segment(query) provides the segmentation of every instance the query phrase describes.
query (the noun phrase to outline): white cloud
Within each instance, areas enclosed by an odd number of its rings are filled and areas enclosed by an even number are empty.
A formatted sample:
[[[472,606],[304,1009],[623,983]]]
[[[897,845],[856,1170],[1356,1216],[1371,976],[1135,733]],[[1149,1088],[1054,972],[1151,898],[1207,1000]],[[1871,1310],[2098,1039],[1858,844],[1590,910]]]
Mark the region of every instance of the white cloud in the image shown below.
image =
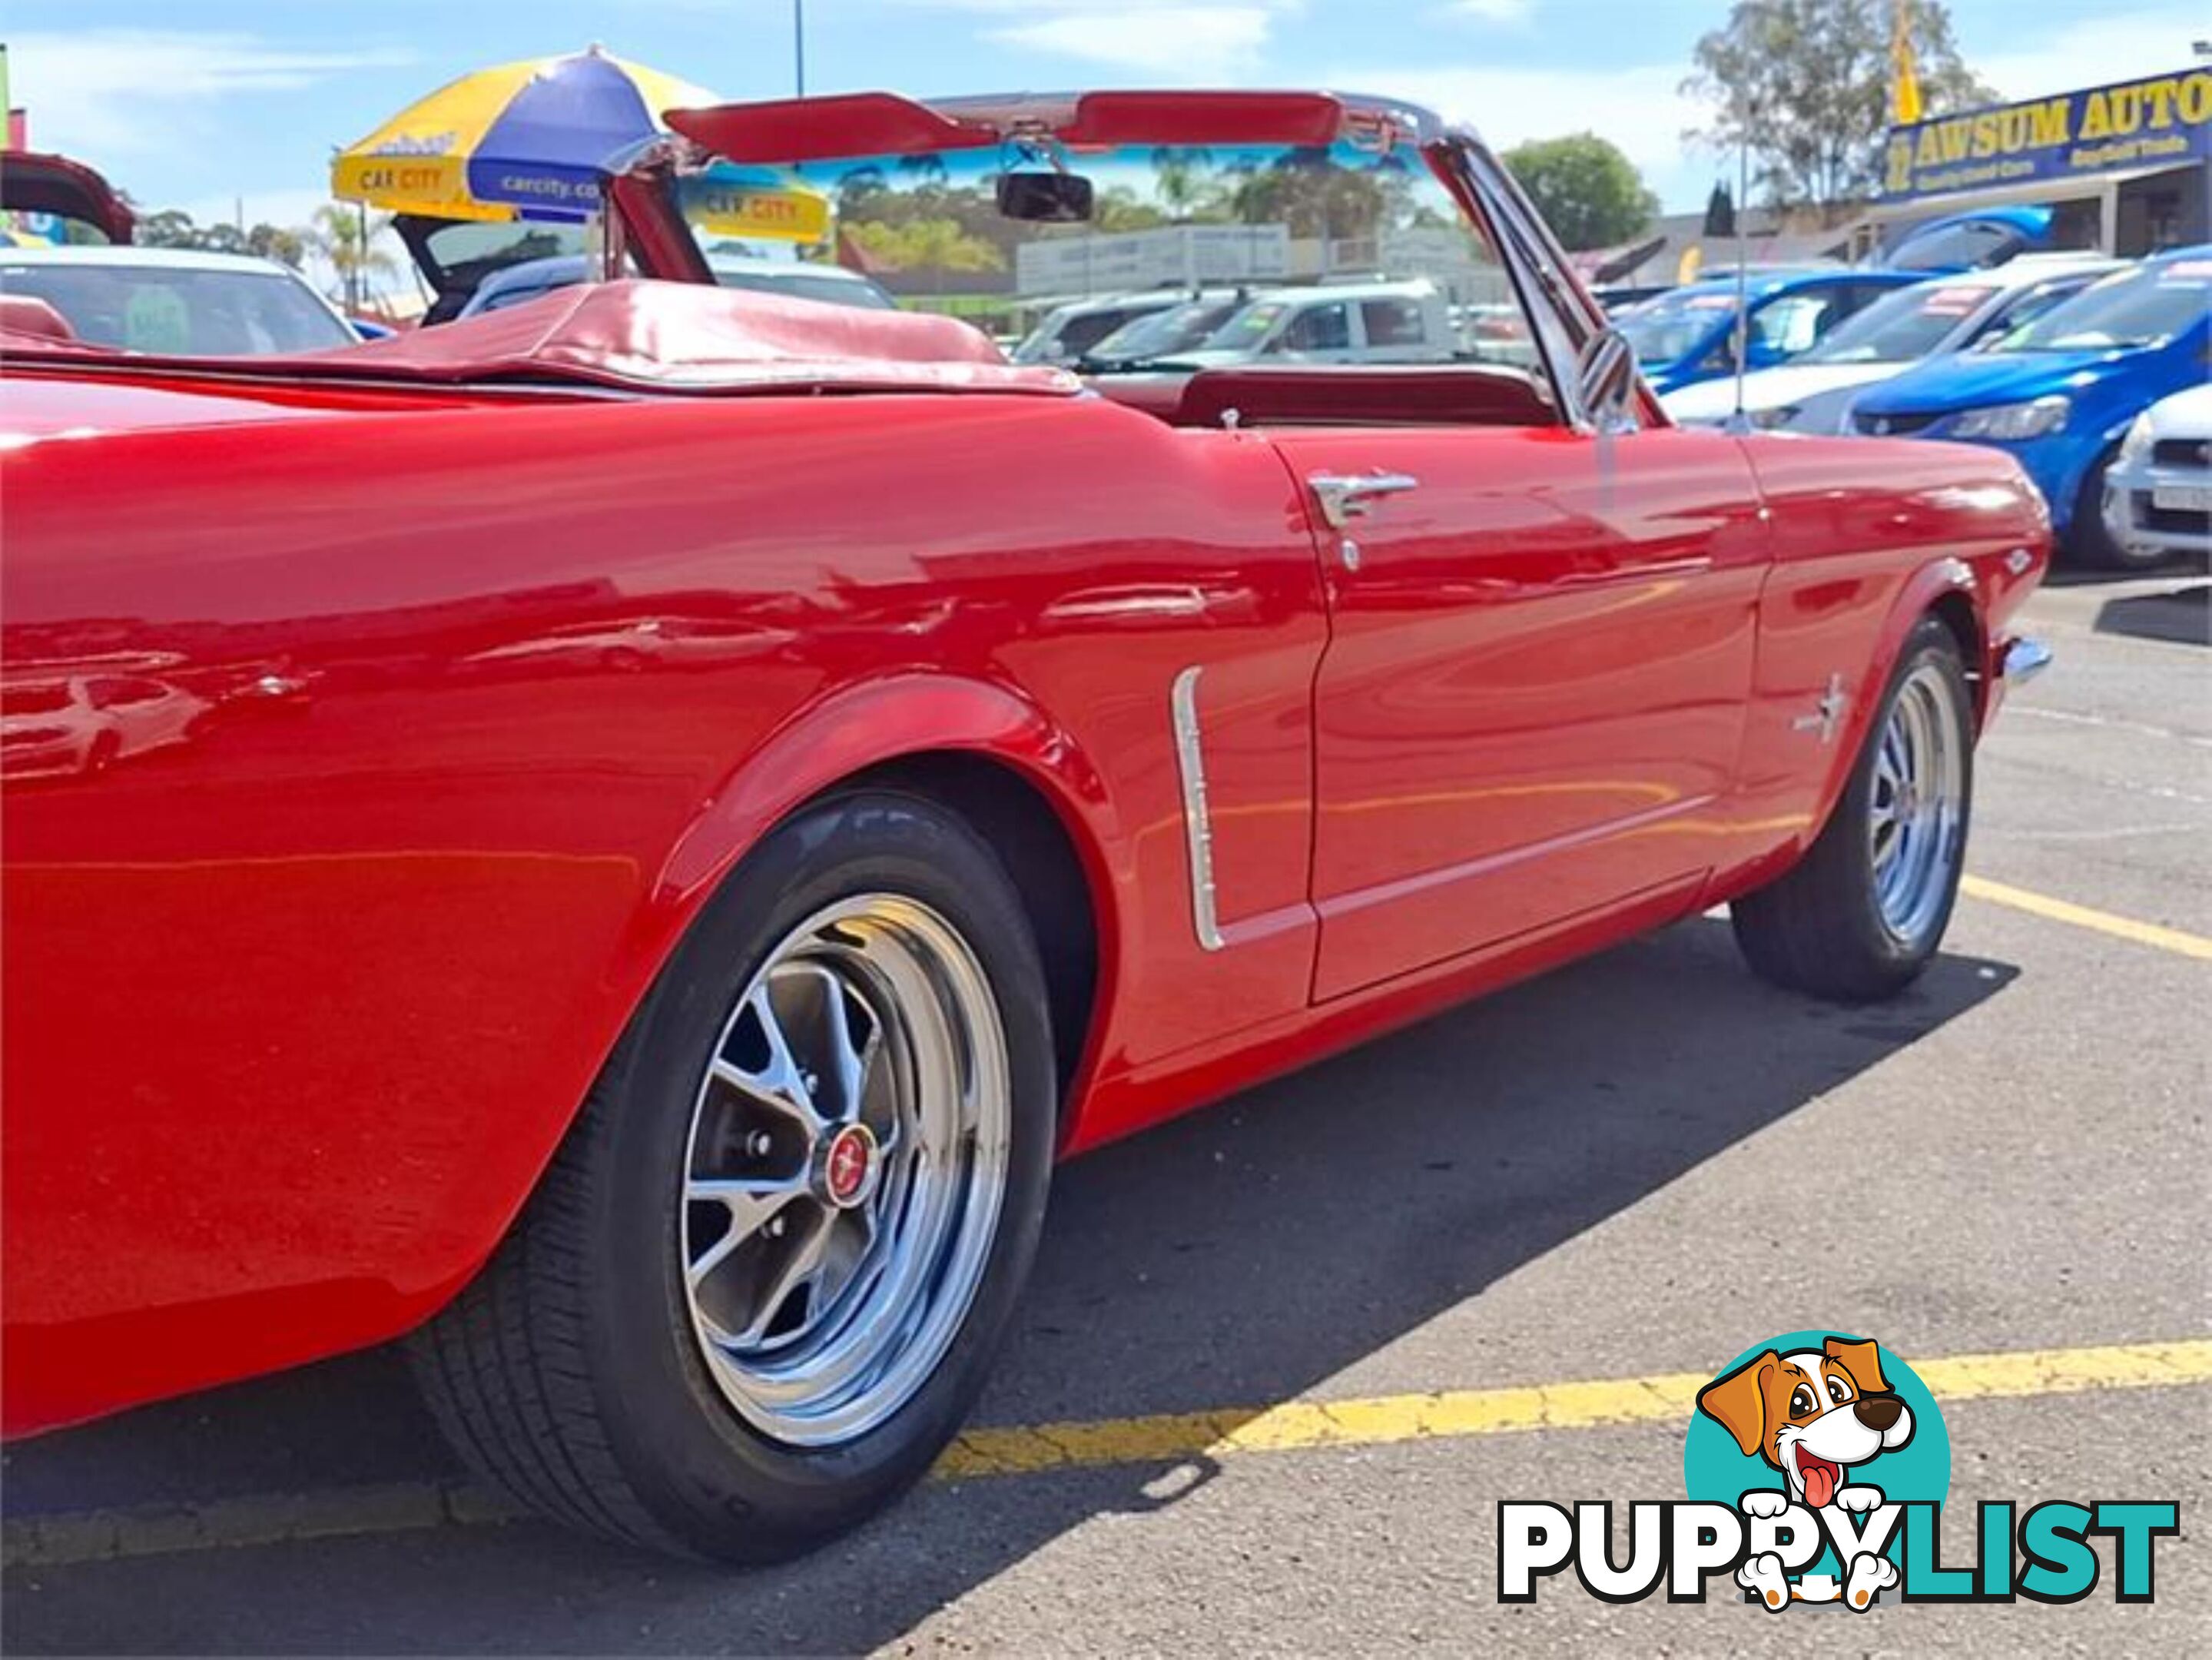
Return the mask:
[[[244,96],[297,89],[366,67],[386,67],[409,61],[411,55],[385,51],[314,52],[280,48],[251,34],[106,27],[76,32],[30,32],[9,36],[10,73],[17,99],[30,107],[33,140],[41,148],[97,158],[164,149],[215,129],[225,102]]]
[[[1589,130],[1615,143],[1664,195],[1670,178],[1687,167],[1705,166],[1708,160],[1687,150],[1681,132],[1700,123],[1704,108],[1678,91],[1685,70],[1669,64],[1590,70],[1496,67],[1461,70],[1422,69],[1367,71],[1345,77],[1347,84],[1383,88],[1473,126],[1493,149],[1504,149],[1523,141]]]
[[[1977,42],[1965,42],[1964,56],[1970,66],[2008,100],[2027,99],[2191,67],[2191,41],[2206,35],[2206,13],[2194,7],[2087,15],[2059,25],[2033,48],[2020,48],[2017,33],[2008,34],[2001,50],[1983,50]]]
[[[1521,24],[1528,21],[1534,10],[1534,0],[1452,0],[1448,9],[1453,13],[1486,23],[1505,25]]]
[[[986,31],[986,38],[1000,45],[1061,56],[1177,80],[1202,81],[1249,74],[1258,68],[1271,33],[1273,9],[1261,5],[1165,5],[1137,7],[1072,9],[1016,25]]]

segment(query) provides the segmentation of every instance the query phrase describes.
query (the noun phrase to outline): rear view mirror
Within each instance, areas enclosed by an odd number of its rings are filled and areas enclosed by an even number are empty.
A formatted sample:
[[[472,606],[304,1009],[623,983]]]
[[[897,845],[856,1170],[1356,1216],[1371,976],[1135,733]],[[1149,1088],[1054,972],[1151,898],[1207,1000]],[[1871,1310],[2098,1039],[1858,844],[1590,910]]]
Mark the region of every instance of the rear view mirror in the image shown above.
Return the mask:
[[[1093,183],[1085,176],[1057,172],[1015,172],[1000,174],[996,184],[996,204],[1000,214],[1010,219],[1028,222],[1068,223],[1089,222],[1093,213]]]
[[[1637,385],[1637,366],[1634,350],[1624,335],[1608,327],[1594,335],[1577,355],[1577,374],[1582,400],[1593,422],[1602,430],[1635,423],[1632,410]]]

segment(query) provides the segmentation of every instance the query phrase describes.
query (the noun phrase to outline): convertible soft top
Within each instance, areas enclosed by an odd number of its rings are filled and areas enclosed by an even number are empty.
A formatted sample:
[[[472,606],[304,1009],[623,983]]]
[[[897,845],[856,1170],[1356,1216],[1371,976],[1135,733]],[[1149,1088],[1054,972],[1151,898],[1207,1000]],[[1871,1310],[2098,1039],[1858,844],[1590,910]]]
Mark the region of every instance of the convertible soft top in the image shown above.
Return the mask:
[[[155,357],[40,334],[0,329],[0,352],[16,362],[216,375],[229,379],[411,382],[441,386],[527,382],[705,393],[777,391],[974,391],[1073,395],[1080,383],[1062,370],[1011,366],[987,335],[957,319],[902,312],[877,311],[676,282],[627,280],[568,287],[526,302],[465,320],[325,352],[248,357]]]

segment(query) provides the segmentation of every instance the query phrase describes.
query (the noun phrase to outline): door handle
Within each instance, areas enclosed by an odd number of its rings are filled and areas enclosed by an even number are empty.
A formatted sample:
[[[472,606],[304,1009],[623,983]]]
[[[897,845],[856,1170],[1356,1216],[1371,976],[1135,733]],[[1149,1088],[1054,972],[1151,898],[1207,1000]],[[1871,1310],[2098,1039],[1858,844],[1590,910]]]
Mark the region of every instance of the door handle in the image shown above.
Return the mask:
[[[1332,528],[1342,530],[1354,519],[1364,517],[1372,511],[1377,498],[1407,492],[1418,488],[1419,481],[1408,474],[1377,471],[1370,474],[1350,476],[1324,473],[1310,474],[1307,481],[1325,520]]]
[[[1407,474],[1378,471],[1368,474],[1352,476],[1322,473],[1310,474],[1307,482],[1322,516],[1331,528],[1340,532],[1338,554],[1346,570],[1358,571],[1363,556],[1358,543],[1347,532],[1350,522],[1370,514],[1379,498],[1409,491],[1418,487],[1418,480]]]

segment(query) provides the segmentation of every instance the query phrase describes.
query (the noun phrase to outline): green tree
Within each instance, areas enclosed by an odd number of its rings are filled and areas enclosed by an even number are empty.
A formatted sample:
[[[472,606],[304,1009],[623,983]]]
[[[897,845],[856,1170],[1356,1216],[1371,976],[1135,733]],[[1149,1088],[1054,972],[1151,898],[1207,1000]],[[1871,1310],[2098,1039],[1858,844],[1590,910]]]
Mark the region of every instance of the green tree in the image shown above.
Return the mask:
[[[1694,71],[1682,83],[1682,91],[1711,106],[1711,119],[1689,135],[1731,155],[1740,144],[1747,147],[1755,180],[1771,206],[1832,206],[1867,198],[1878,183],[1889,110],[1893,9],[1890,0],[1736,0],[1725,25],[1701,37],[1693,51]],[[1956,48],[1949,12],[1941,0],[1916,0],[1910,9],[1911,37],[1925,112],[1930,116],[1994,101],[1995,94],[1965,66]]]
[[[1138,231],[1164,227],[1170,223],[1170,216],[1158,207],[1142,200],[1133,187],[1118,184],[1097,192],[1091,225],[1099,234]]]
[[[899,225],[880,221],[862,221],[845,226],[846,234],[873,258],[900,272],[933,272],[931,293],[943,293],[945,276],[950,273],[995,271],[1003,269],[1006,260],[998,246],[966,231],[956,219],[949,218],[915,219]]]
[[[1587,131],[1556,138],[1528,142],[1503,153],[1502,160],[1567,250],[1580,251],[1607,247],[1626,242],[1645,228],[1657,211],[1660,204],[1626,156],[1612,143]]]
[[[245,232],[228,221],[201,226],[181,210],[169,209],[139,216],[135,238],[140,246],[201,250],[252,256],[276,261],[298,270],[301,265],[309,243],[307,231],[258,222]]]

